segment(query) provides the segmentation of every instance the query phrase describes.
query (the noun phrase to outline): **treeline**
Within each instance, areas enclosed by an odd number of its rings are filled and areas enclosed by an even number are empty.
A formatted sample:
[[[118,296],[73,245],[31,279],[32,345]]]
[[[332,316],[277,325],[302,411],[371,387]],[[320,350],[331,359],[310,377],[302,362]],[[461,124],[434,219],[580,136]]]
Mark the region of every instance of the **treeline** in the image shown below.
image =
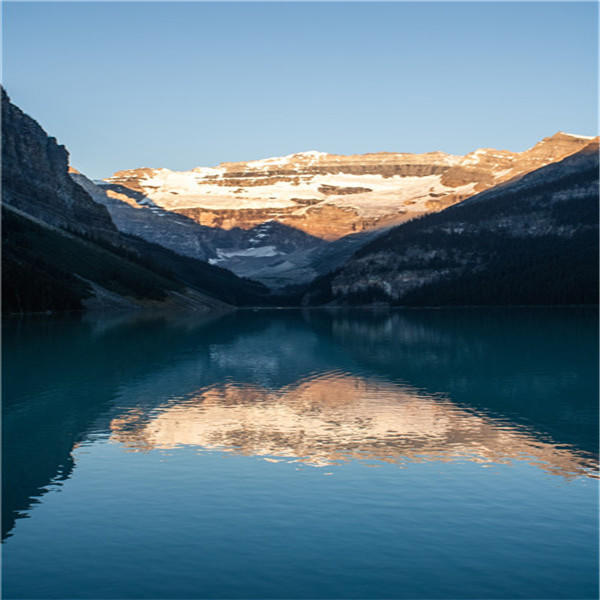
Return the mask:
[[[2,312],[32,312],[52,310],[77,310],[83,307],[82,301],[92,295],[92,289],[83,279],[92,281],[117,294],[143,299],[161,300],[165,298],[167,290],[176,290],[182,288],[181,284],[154,274],[149,270],[87,240],[44,227],[3,207],[2,216]]]
[[[6,253],[3,249],[2,270],[2,311],[9,314],[14,313],[40,312],[64,310],[82,310],[82,299],[91,296],[91,291],[86,284],[67,273],[57,269],[41,260],[34,263],[20,260],[11,253]]]
[[[245,278],[239,277],[229,270],[192,258],[180,255],[162,246],[148,242],[136,236],[121,234],[125,248],[138,254],[143,257],[147,264],[159,265],[159,268],[171,273],[174,278],[188,286],[196,289],[214,298],[235,306],[268,306],[273,302],[269,288],[258,282]]]
[[[545,236],[538,238],[505,239],[502,253],[496,253],[483,268],[476,270],[464,269],[460,275],[444,278],[413,290],[392,303],[398,305],[537,305],[598,304],[599,275],[598,246],[597,231],[589,230],[571,238],[560,238],[556,236]]]
[[[217,300],[236,306],[265,306],[276,302],[267,287],[257,282],[238,277],[229,271],[198,260],[179,255],[167,249],[134,236],[118,233],[113,241],[102,235],[85,234],[72,230],[63,235],[59,230],[43,227],[3,206],[2,213],[3,247],[2,266],[2,309],[4,313],[70,310],[82,310],[84,299],[93,295],[92,289],[82,278],[96,283],[110,291],[123,296],[159,301],[166,299],[168,291],[179,291],[189,287]]]
[[[420,240],[419,248],[424,252],[434,249],[439,252],[436,256],[421,260],[415,258],[393,265],[394,254],[390,253],[389,271],[385,274],[390,278],[403,270],[424,269],[431,272],[448,270],[448,275],[410,291],[399,298],[390,297],[379,284],[337,296],[333,293],[332,282],[342,272],[342,268],[314,280],[302,295],[302,303],[311,305],[334,304],[362,305],[381,303],[392,305],[427,306],[449,305],[574,304],[598,304],[599,275],[599,257],[598,229],[588,227],[569,237],[550,235],[531,237],[513,237],[499,233],[483,232],[461,235],[427,233]]]

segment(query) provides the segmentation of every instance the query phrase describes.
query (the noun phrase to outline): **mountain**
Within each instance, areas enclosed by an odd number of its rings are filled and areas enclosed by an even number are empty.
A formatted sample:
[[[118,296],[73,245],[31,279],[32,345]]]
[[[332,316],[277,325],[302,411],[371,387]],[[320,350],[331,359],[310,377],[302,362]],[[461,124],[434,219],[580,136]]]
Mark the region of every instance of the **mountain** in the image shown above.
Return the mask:
[[[237,227],[226,229],[198,224],[187,216],[161,208],[137,192],[123,193],[122,189],[114,186],[98,185],[70,166],[70,177],[88,192],[93,199],[106,207],[119,231],[136,236],[153,243],[161,245],[181,255],[199,259],[231,270],[240,276],[256,279],[274,287],[310,280],[319,273],[313,270],[303,271],[303,267],[308,264],[312,251],[327,245],[324,240],[274,220],[270,220],[248,229]]]
[[[462,157],[434,151],[426,154],[384,153],[344,156],[313,151],[255,161],[221,164],[213,168],[200,167],[184,172],[147,168],[119,171],[103,183],[109,194],[118,194],[147,207],[157,207],[187,216],[202,225],[224,229],[239,228],[250,229],[267,221],[274,220],[329,241],[354,233],[395,225],[425,213],[437,211],[501,183],[577,152],[589,143],[590,139],[561,132],[543,140],[530,149],[520,153],[481,148]]]
[[[588,140],[587,144],[577,153],[474,196],[457,205],[398,226],[360,249],[339,269],[315,281],[302,299],[305,304],[341,303],[346,304],[438,305],[509,304],[581,304],[598,303],[598,140]]]
[[[189,219],[179,215],[153,207],[149,210],[141,210],[141,205],[123,200],[108,194],[84,175],[73,168],[69,167],[70,178],[79,186],[85,190],[96,203],[105,207],[118,230],[124,233],[140,237],[150,242],[157,243],[182,255],[206,261],[213,254],[204,241],[204,237],[210,229],[199,225]]]
[[[521,153],[481,148],[462,157],[436,152],[424,154],[386,153],[345,156],[309,151],[282,157],[235,163],[223,163],[213,168],[200,167],[184,172],[147,168],[119,171],[104,181],[96,182],[94,196],[107,206],[120,230],[130,232],[189,256],[207,259],[240,275],[260,281],[271,288],[302,285],[342,264],[362,245],[393,226],[424,214],[438,211],[492,187],[575,153],[589,143],[589,138],[559,132]]]
[[[43,130],[38,123],[12,104],[2,88],[2,307],[4,312],[26,312],[107,308],[183,308],[202,311],[231,309],[231,305],[268,303],[268,291],[262,285],[242,279],[217,266],[182,256],[164,247],[118,230],[106,206],[95,201],[84,188],[73,180],[68,171],[68,152]]]
[[[190,306],[205,310],[228,306],[290,304],[305,290],[304,303],[383,301],[387,303],[488,303],[476,281],[490,276],[489,294],[500,280],[514,283],[515,266],[524,256],[532,263],[529,284],[548,275],[544,256],[549,256],[571,289],[591,269],[582,240],[592,235],[592,207],[571,197],[583,184],[592,198],[593,176],[581,174],[583,156],[589,156],[598,139],[559,132],[521,153],[481,148],[462,157],[438,152],[423,154],[387,153],[343,156],[311,151],[282,157],[193,169],[185,172],[146,168],[119,172],[104,181],[93,182],[68,165],[68,153],[33,120],[11,103],[2,89],[3,139],[3,262],[4,310],[21,311],[110,306]],[[544,295],[527,290],[511,296],[503,286],[504,302],[558,301],[589,296],[585,292]],[[460,207],[461,225],[438,225],[455,214],[452,207]],[[553,202],[537,201],[550,193]]]

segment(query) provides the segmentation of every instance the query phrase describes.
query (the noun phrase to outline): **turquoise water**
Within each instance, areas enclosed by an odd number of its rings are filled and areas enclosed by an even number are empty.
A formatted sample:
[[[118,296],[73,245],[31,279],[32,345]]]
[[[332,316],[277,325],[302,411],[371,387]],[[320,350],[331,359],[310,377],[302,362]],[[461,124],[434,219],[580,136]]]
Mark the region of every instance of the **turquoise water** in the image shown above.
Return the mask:
[[[3,598],[595,598],[598,594],[598,405],[598,322],[595,311],[579,309],[479,310],[360,312],[244,311],[211,320],[188,317],[44,317],[5,321],[3,337]]]

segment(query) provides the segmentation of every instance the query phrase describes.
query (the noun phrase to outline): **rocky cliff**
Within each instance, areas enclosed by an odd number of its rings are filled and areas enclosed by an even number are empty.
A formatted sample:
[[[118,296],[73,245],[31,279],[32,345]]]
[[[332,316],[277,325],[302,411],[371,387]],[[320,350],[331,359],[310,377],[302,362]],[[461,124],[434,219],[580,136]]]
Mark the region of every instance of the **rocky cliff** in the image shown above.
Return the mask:
[[[207,260],[215,255],[214,251],[204,239],[213,231],[209,228],[204,227],[185,217],[153,206],[148,210],[143,210],[143,206],[131,201],[128,196],[116,193],[109,193],[94,183],[84,175],[73,168],[69,166],[69,173],[74,182],[86,191],[94,201],[106,207],[112,219],[119,231],[140,237],[150,242],[157,243],[180,254],[201,260]]]
[[[93,201],[68,175],[68,153],[65,147],[58,144],[55,138],[49,137],[39,124],[12,103],[2,87],[2,202],[50,225],[60,227],[87,234],[92,232],[107,239],[116,239],[117,231],[105,207]]]

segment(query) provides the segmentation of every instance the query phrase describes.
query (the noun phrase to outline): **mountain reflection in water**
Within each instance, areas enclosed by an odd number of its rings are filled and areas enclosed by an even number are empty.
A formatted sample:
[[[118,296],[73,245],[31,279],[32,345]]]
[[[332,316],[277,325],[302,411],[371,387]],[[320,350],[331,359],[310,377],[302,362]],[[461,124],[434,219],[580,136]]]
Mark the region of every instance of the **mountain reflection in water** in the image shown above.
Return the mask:
[[[73,450],[80,445],[107,438],[129,450],[148,451],[190,446],[321,466],[352,460],[386,463],[469,460],[486,464],[523,460],[562,477],[593,476],[597,473],[597,317],[595,310],[507,310],[367,312],[244,311],[203,322],[194,317],[42,318],[5,320],[3,362],[3,536],[56,481],[68,479],[76,466]]]
[[[594,474],[595,461],[590,456],[538,438],[525,428],[460,407],[446,398],[427,395],[409,387],[371,378],[357,377],[347,373],[332,372],[308,378],[276,390],[249,384],[227,383],[210,386],[183,398],[175,398],[147,412],[134,407],[110,421],[111,439],[133,450],[171,449],[181,445],[192,445],[207,449],[229,450],[246,455],[291,459],[316,467],[352,459],[391,462],[465,459],[485,463],[505,463],[510,459],[526,460],[552,473],[567,476]]]

